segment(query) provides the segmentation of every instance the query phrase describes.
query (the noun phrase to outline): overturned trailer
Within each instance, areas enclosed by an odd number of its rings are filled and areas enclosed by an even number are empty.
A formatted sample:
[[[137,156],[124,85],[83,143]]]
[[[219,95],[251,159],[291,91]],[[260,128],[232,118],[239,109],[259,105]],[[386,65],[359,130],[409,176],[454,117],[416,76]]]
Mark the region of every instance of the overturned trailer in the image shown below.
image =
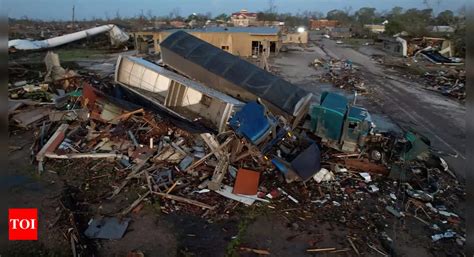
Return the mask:
[[[129,56],[119,56],[116,67],[115,76],[115,81],[134,93],[159,105],[165,110],[171,112],[175,115],[187,120],[194,121],[198,120],[208,127],[217,131],[222,132],[226,130],[227,122],[232,114],[235,112],[235,108],[240,108],[244,103],[234,98],[182,76],[174,72],[140,58]]]
[[[312,94],[244,60],[206,42],[183,31],[178,31],[167,37],[160,45],[163,62],[177,71],[195,79],[213,88],[246,102],[253,101],[260,98],[270,111],[276,114],[281,115],[293,122],[294,127],[307,113]]]

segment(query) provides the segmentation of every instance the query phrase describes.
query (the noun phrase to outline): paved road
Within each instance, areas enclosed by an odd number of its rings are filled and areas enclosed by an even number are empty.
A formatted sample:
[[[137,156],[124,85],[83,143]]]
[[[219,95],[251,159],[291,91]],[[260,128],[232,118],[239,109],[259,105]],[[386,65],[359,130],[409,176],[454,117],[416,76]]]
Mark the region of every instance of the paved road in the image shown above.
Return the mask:
[[[361,75],[366,80],[366,84],[373,92],[369,106],[365,106],[372,112],[381,112],[386,114],[393,122],[402,127],[411,127],[430,138],[433,146],[437,149],[450,153],[456,153],[458,157],[445,157],[451,169],[457,173],[461,178],[465,178],[465,121],[466,109],[464,105],[455,100],[422,88],[421,84],[406,79],[391,72],[381,65],[372,60],[370,56],[361,53],[351,48],[338,45],[333,40],[323,39],[320,44],[324,44],[324,53],[319,46],[310,48],[311,52],[292,52],[277,58],[274,62],[275,66],[280,69],[281,75],[293,82],[302,85],[306,90],[314,90],[317,94],[321,91],[315,87],[315,69],[306,65],[316,58],[324,58],[351,59],[356,65],[360,67]]]

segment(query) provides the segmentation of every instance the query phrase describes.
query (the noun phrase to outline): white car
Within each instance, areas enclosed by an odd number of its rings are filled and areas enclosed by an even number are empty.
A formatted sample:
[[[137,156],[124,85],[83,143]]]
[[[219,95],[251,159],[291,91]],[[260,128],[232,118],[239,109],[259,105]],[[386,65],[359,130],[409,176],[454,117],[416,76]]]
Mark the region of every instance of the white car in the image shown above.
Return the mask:
[[[339,40],[338,41],[337,39],[336,44],[343,44],[343,41]]]

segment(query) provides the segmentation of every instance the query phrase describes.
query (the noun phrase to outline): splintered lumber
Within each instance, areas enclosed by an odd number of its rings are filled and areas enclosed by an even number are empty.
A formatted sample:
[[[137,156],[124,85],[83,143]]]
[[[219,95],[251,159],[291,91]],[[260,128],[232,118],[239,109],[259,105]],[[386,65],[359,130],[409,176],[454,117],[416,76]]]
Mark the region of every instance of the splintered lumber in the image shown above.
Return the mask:
[[[122,154],[110,153],[81,153],[67,154],[59,155],[52,153],[47,153],[43,156],[45,157],[53,159],[71,159],[90,158],[94,159],[109,158],[114,158],[119,159],[126,158],[128,157]]]
[[[335,248],[315,248],[311,249],[308,249],[305,251],[310,252],[325,252],[334,251],[337,249]]]
[[[44,160],[45,155],[48,153],[53,153],[57,147],[61,144],[65,137],[65,133],[69,126],[68,124],[61,124],[60,126],[43,147],[38,153],[36,156],[36,160],[40,162]]]
[[[208,209],[212,210],[216,207],[215,206],[211,206],[201,202],[195,200],[189,199],[183,197],[170,194],[163,193],[159,192],[154,192],[154,194],[173,200],[177,201],[194,205],[199,207]]]
[[[228,169],[229,162],[229,158],[227,154],[222,154],[216,167],[215,168],[212,178],[208,185],[208,188],[212,190],[218,190],[220,187],[222,181]]]
[[[121,215],[124,216],[126,215],[142,202],[150,193],[150,191],[147,191],[147,192],[132,203],[128,208],[123,211],[122,211]]]
[[[48,115],[51,109],[47,108],[36,108],[31,110],[26,111],[26,110],[16,114],[12,117],[19,125],[23,127],[27,127],[31,124],[42,119]]]
[[[215,152],[220,150],[222,149],[230,143],[233,139],[232,135],[231,137],[227,138],[225,142],[221,144],[218,148],[215,149],[215,151],[212,151],[199,160],[194,163],[187,168],[186,169],[185,171],[189,171],[193,169],[204,162],[207,159],[212,156]]]
[[[201,137],[209,147],[211,150],[211,152],[213,152],[217,158],[220,158],[222,154],[223,153],[219,150],[216,150],[219,148],[219,144],[214,135],[213,135],[209,133],[200,134]]]
[[[360,253],[353,242],[350,238],[347,238],[347,239],[349,242],[351,246],[358,256],[360,255]]]
[[[141,170],[147,162],[153,155],[152,153],[148,153],[138,157],[139,162],[135,164],[132,168],[132,170],[129,174],[124,180],[120,186],[115,189],[113,193],[110,197],[109,199],[111,199],[121,192],[120,191],[128,184],[128,183],[131,179],[137,177],[137,175]]]
[[[259,249],[255,249],[246,247],[240,247],[240,250],[247,251],[247,252],[251,252],[262,255],[270,255],[270,252],[266,250]]]
[[[115,121],[127,120],[131,116],[138,113],[144,113],[144,109],[142,108],[140,108],[140,109],[122,114],[108,121],[110,123],[117,122]]]

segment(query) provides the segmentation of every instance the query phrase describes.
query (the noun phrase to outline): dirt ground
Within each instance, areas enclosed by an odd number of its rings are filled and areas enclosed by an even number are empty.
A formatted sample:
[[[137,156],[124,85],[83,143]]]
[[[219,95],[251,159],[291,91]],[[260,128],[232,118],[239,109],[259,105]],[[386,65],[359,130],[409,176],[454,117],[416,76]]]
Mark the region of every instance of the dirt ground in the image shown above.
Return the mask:
[[[379,219],[374,215],[382,210],[373,209],[378,198],[367,198],[358,205],[357,209],[349,213],[323,208],[318,212],[302,212],[296,203],[286,208],[271,209],[263,206],[239,207],[222,214],[217,220],[209,220],[198,216],[176,213],[166,214],[159,211],[159,201],[147,202],[139,212],[131,214],[132,221],[124,237],[119,240],[83,240],[87,245],[94,248],[95,256],[126,256],[130,251],[139,250],[147,256],[257,256],[257,254],[238,250],[242,247],[268,250],[272,256],[301,256],[308,248],[316,246],[319,248],[334,247],[348,252],[333,253],[329,256],[351,256],[355,254],[350,248],[347,238],[352,237],[363,256],[380,256],[363,243],[370,238],[360,232],[360,227]],[[90,194],[100,194],[100,189],[109,190],[107,179],[98,179],[92,182],[85,179],[81,172],[88,173],[86,169],[77,168],[85,164],[75,163],[48,166],[44,175],[38,176],[34,166],[30,165],[29,146],[33,135],[28,131],[20,131],[12,133],[10,145],[23,146],[22,150],[10,152],[8,179],[2,187],[9,192],[8,206],[23,207],[37,207],[39,212],[39,240],[35,242],[20,242],[1,246],[1,256],[71,256],[70,246],[64,234],[70,224],[65,216],[61,202],[68,203],[63,199],[70,197],[70,201],[76,206],[76,210],[83,209],[86,217],[76,216],[78,223],[82,224],[79,230],[85,229],[87,221],[93,213],[104,215],[114,213],[130,203],[139,189],[130,189],[119,199],[113,201],[83,202],[83,198],[94,199]],[[443,256],[444,253],[428,251],[431,245],[426,237],[426,227],[415,219],[406,218],[404,222],[392,217],[368,226],[376,226],[385,231],[395,242],[393,251],[399,256]],[[86,187],[90,188],[88,193]]]

